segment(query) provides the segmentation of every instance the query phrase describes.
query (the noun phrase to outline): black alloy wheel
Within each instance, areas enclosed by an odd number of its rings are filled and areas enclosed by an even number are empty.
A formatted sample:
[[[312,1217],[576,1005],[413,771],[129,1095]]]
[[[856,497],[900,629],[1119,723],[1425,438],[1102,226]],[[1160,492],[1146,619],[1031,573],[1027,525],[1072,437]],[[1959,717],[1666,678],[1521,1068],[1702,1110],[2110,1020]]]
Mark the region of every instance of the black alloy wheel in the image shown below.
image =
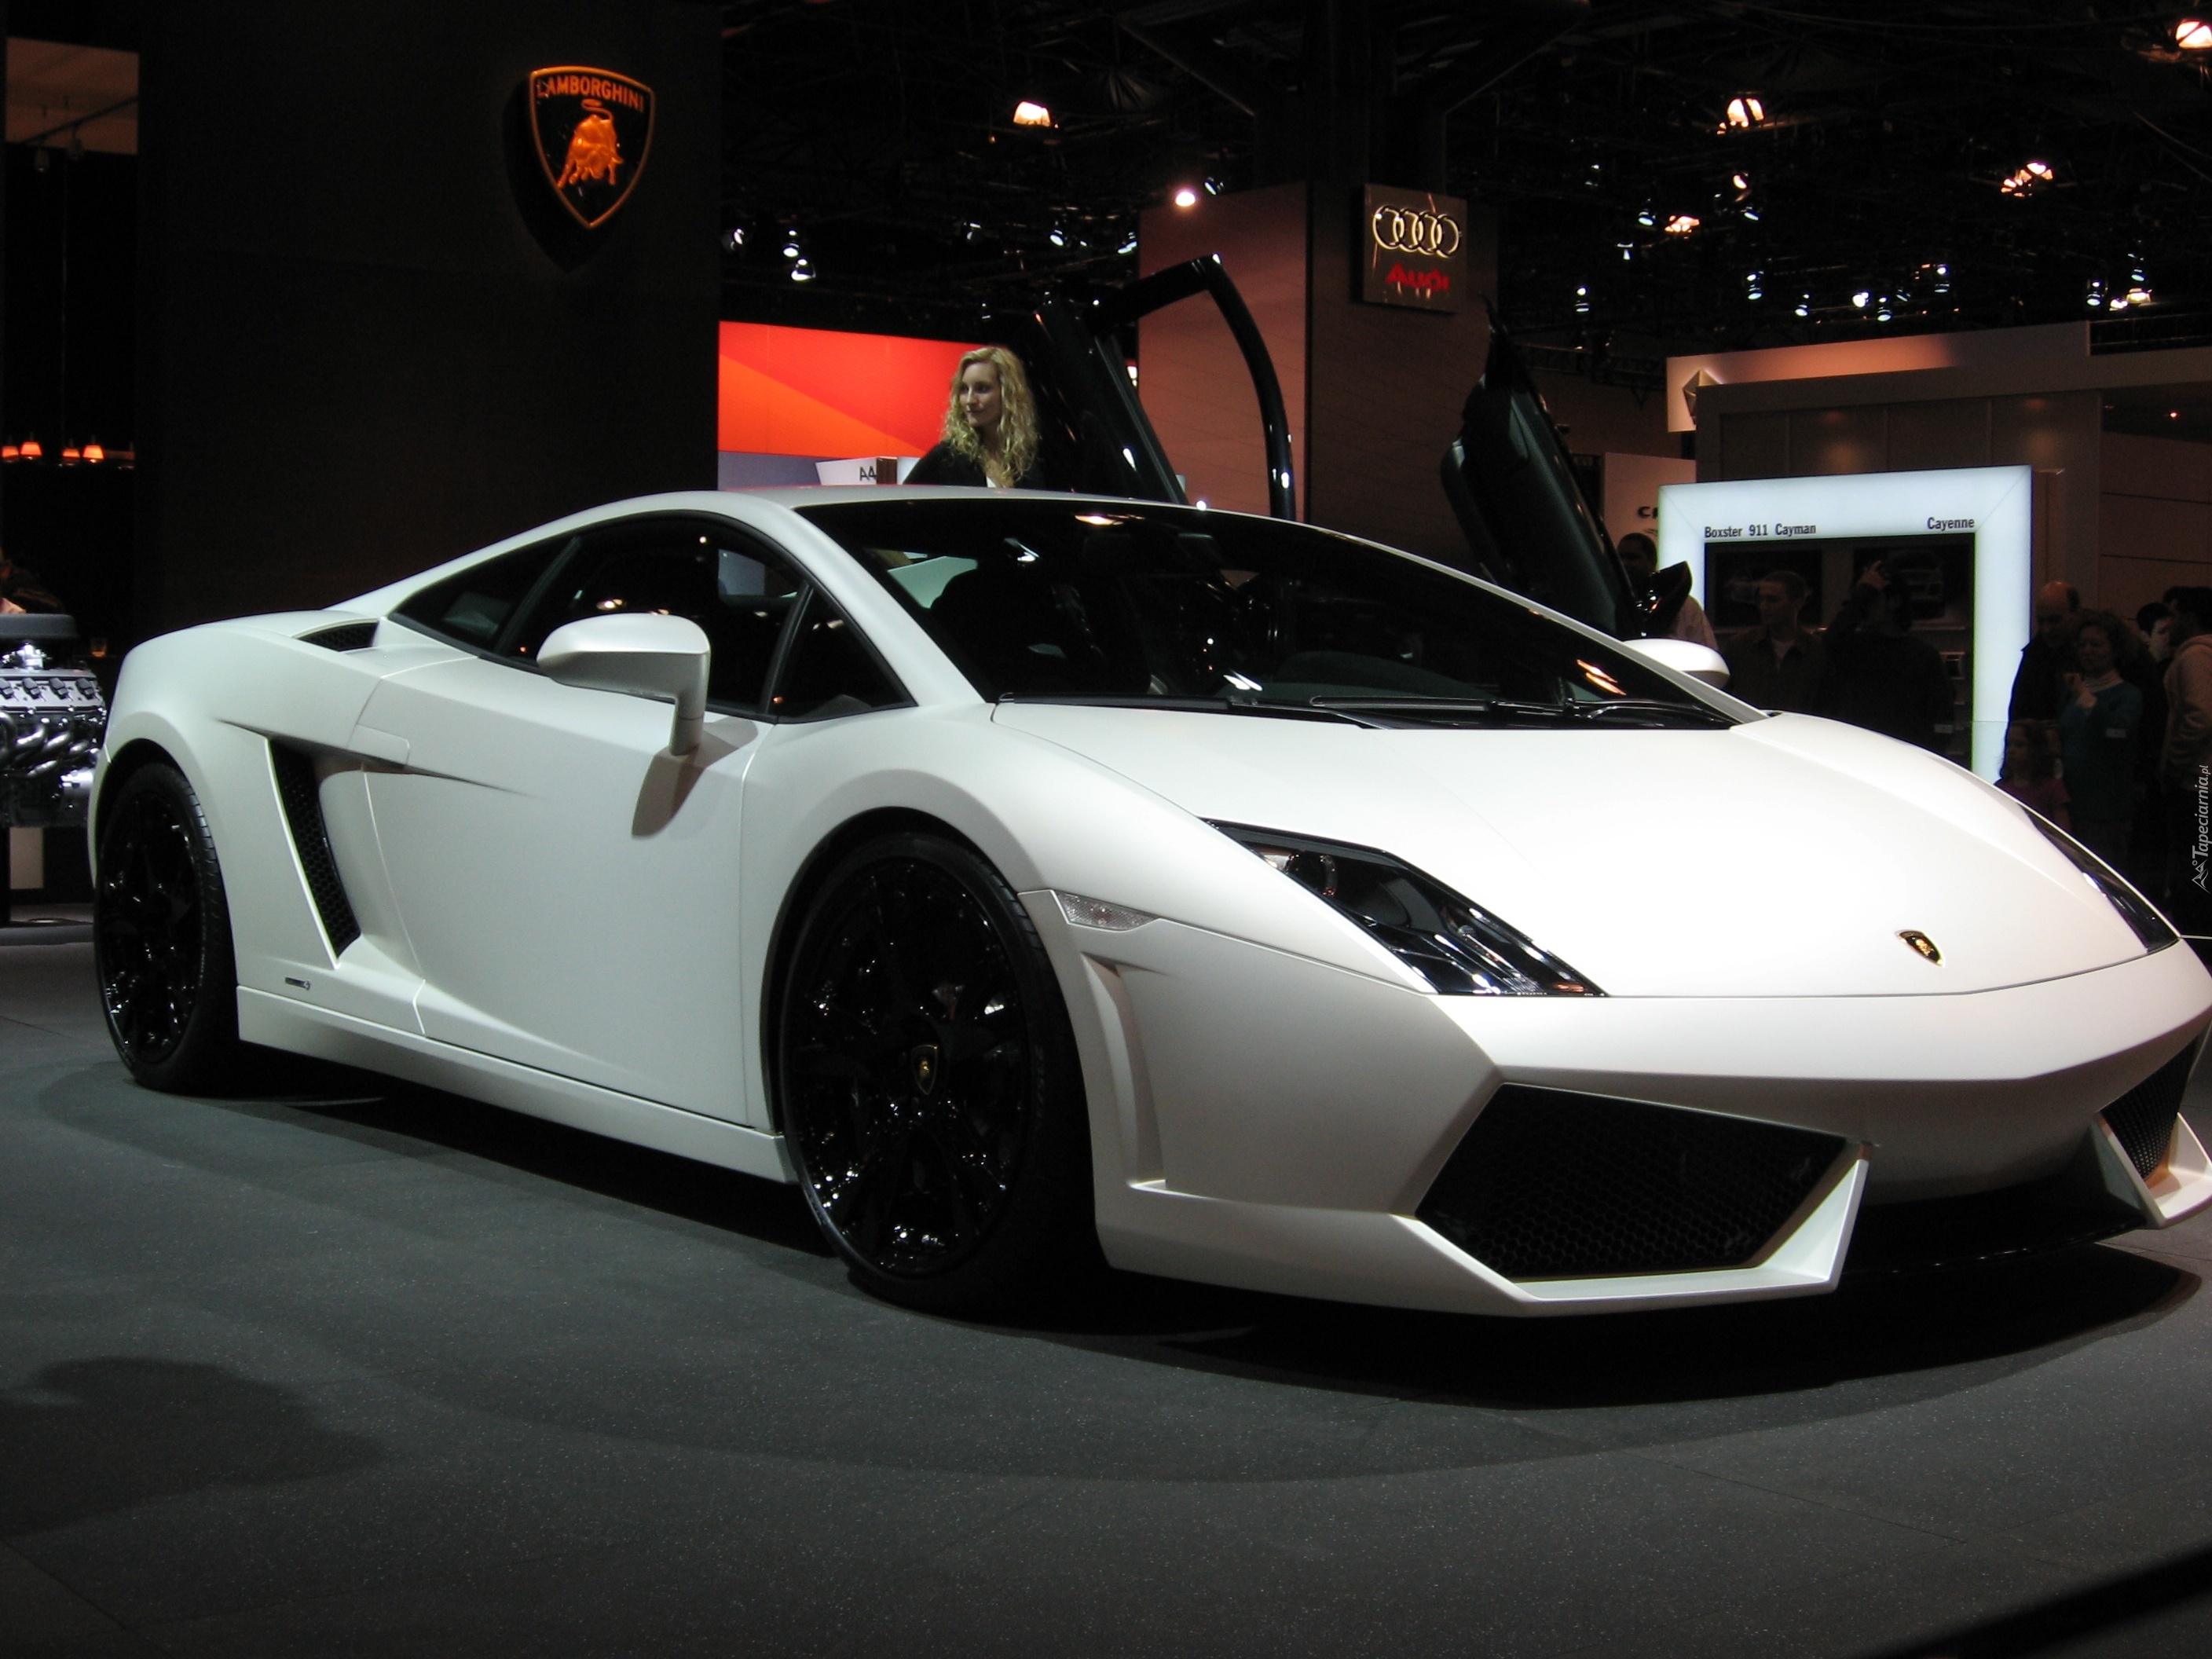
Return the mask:
[[[809,902],[788,957],[774,1053],[781,1120],[813,1214],[862,1285],[885,1298],[933,1311],[969,1315],[1024,1304],[1052,1287],[1074,1288],[1097,1262],[1086,1112],[1073,1042],[1057,982],[1028,915],[999,874],[965,846],[939,836],[902,832],[865,844],[839,861]]]
[[[187,1091],[215,1083],[229,1069],[237,1051],[236,978],[226,896],[212,837],[196,796],[179,771],[155,762],[126,777],[103,810],[94,916],[94,963],[106,1019],[117,1051],[136,1081],[162,1091]]]

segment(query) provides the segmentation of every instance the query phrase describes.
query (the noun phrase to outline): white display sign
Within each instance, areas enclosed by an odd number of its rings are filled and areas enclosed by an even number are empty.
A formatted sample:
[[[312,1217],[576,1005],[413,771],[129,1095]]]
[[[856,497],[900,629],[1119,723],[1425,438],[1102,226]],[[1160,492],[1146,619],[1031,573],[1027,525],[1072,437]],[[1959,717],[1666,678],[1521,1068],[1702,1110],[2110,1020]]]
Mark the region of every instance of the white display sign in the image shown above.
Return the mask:
[[[1971,751],[1973,771],[1994,781],[2002,762],[2011,686],[2031,629],[2033,468],[2025,465],[1668,485],[1661,489],[1659,565],[1689,564],[1695,596],[1705,605],[1707,547],[1806,539],[1893,541],[1912,537],[1973,535]]]

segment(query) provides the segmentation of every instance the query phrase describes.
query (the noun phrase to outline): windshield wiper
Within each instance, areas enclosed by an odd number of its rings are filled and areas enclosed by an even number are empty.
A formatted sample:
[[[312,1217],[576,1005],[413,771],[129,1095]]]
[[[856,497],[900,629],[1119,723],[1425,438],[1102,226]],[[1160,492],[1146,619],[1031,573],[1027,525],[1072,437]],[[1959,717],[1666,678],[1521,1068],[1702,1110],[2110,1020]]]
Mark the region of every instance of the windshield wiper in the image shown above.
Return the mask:
[[[1327,720],[1377,728],[1383,723],[1362,718],[1357,712],[1310,703],[1269,702],[1244,697],[1212,697],[1035,694],[1003,694],[995,700],[1000,704],[1036,704],[1225,714],[1307,720]]]
[[[1587,721],[1613,714],[1631,714],[1647,723],[1675,722],[1727,726],[1735,724],[1724,714],[1700,705],[1680,704],[1650,699],[1546,702],[1495,698],[1455,698],[1438,696],[1404,696],[1351,698],[1316,697],[1315,706],[1335,711],[1376,715],[1407,722],[1449,724]]]
[[[1589,720],[1616,714],[1723,727],[1731,727],[1737,722],[1721,712],[1701,704],[1650,699],[1628,699],[1566,704],[1567,708],[1578,718]]]
[[[1571,712],[1563,705],[1492,698],[1457,698],[1419,696],[1358,697],[1315,697],[1313,706],[1335,713],[1379,716],[1392,723],[1510,723],[1534,719],[1550,724]]]

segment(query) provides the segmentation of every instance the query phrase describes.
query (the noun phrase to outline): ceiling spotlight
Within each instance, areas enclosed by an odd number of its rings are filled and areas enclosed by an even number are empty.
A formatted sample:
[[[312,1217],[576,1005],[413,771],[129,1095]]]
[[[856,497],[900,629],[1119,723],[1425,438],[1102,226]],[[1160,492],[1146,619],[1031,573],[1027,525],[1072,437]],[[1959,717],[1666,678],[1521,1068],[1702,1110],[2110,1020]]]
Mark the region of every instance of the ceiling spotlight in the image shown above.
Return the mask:
[[[787,240],[781,251],[784,257],[788,259],[798,259],[803,257],[801,248],[795,237]]]
[[[1869,290],[1859,290],[1851,296],[1851,303],[1856,308],[1865,309],[1872,297]]]
[[[2212,23],[2193,16],[2179,19],[2173,26],[2172,33],[2177,46],[2182,50],[2193,52],[2212,50]]]
[[[1017,103],[1012,119],[1016,125],[1036,127],[1050,127],[1054,125],[1051,113],[1048,107],[1038,102],[1024,100]]]
[[[1590,312],[1591,307],[1588,286],[1584,285],[1577,287],[1574,309],[1577,313],[1585,314]]]
[[[1747,272],[1746,277],[1747,299],[1756,301],[1763,298],[1762,274],[1757,271]]]
[[[2100,278],[2091,278],[2087,282],[2085,292],[2085,305],[2092,311],[2103,309],[2106,296],[2105,282]]]
[[[1801,295],[1800,300],[1794,310],[1794,314],[1800,318],[1809,318],[1810,308],[1808,295]]]
[[[1637,215],[1637,222],[1640,225],[1649,228],[1656,226],[1657,221],[1656,213],[1648,207]]]
[[[1622,242],[1616,245],[1625,263],[1632,261],[1634,251],[1634,244],[1630,242]]]
[[[2050,163],[2040,160],[2029,160],[1999,183],[2001,193],[2009,196],[2025,196],[2053,180],[2056,173]]]
[[[1761,100],[1756,95],[1747,94],[1731,99],[1727,106],[1723,131],[1750,129],[1764,124],[1766,118]]]
[[[723,240],[723,244],[726,252],[734,253],[742,250],[745,244],[745,233],[742,226],[736,226],[726,232]]]
[[[1700,222],[1696,216],[1685,214],[1677,214],[1669,218],[1664,227],[1665,233],[1673,235],[1687,235],[1696,231],[1699,227]]]
[[[1731,180],[1735,189],[1739,192],[1747,192],[1750,188],[1750,179],[1747,173],[1740,172],[1732,174]]]
[[[795,283],[803,283],[814,281],[816,275],[806,259],[802,257],[795,262],[789,273],[790,280]]]
[[[1187,209],[1195,206],[1199,199],[1198,191],[1191,186],[1184,185],[1176,189],[1172,198],[1176,207]]]
[[[1117,249],[1117,252],[1122,255],[1131,255],[1138,252],[1138,236],[1133,231]]]

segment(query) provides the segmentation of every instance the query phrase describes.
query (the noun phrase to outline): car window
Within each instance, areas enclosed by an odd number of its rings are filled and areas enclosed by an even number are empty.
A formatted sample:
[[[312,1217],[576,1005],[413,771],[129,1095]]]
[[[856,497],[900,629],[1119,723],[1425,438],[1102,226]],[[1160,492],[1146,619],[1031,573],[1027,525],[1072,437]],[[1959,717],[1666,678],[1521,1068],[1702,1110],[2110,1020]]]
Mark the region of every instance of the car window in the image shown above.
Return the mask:
[[[602,615],[644,611],[684,617],[700,624],[712,645],[708,698],[712,706],[757,712],[779,637],[803,584],[790,565],[775,550],[726,526],[696,520],[655,519],[590,531],[501,650],[504,655],[532,661],[548,634],[568,623]]]
[[[1206,702],[1302,710],[1339,708],[1372,718],[1579,724],[1726,725],[1733,721],[1629,652],[1551,620],[1526,603],[1396,552],[1311,526],[1153,504],[1008,499],[837,503],[800,509],[896,596],[986,697]]]
[[[428,630],[473,647],[491,650],[516,611],[559,556],[576,546],[580,538],[574,536],[551,539],[480,562],[416,594],[399,607],[395,614]]]
[[[795,720],[821,720],[905,704],[909,701],[854,627],[818,589],[808,598],[778,672],[770,710],[781,718]]]

